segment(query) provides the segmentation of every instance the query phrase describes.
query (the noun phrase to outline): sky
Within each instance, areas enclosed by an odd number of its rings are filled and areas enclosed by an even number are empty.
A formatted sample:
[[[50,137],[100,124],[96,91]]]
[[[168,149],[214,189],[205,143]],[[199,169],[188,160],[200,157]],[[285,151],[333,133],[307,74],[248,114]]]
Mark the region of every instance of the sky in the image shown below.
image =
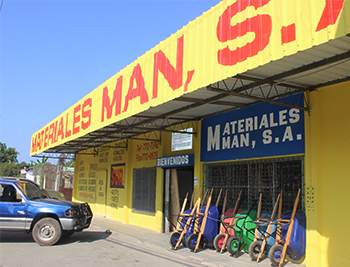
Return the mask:
[[[0,14],[0,141],[9,147],[14,148],[20,153],[17,160],[29,163],[38,159],[30,156],[31,136],[105,81],[172,34],[221,1],[218,0],[35,0],[0,0],[1,9]]]

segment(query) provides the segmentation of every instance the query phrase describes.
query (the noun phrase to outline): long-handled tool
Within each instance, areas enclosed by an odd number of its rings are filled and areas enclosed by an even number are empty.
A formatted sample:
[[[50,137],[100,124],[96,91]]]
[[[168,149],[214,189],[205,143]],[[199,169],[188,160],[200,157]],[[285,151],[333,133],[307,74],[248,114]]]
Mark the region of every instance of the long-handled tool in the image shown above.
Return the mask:
[[[254,242],[250,244],[249,250],[249,254],[252,261],[258,260],[256,261],[259,262],[265,250],[266,245],[271,235],[272,225],[273,227],[274,222],[274,218],[276,214],[281,195],[279,194],[275,203],[270,219],[260,218],[260,215],[258,211],[259,216],[257,218],[256,222],[255,222],[257,226],[255,231],[255,235]],[[261,229],[266,226],[267,223],[266,231]],[[261,209],[261,207],[258,208]]]
[[[235,216],[238,210],[239,205],[243,190],[241,190],[239,195],[236,201],[234,209],[232,216],[232,217],[228,226],[228,228],[225,235],[225,239],[224,239],[220,253],[223,253],[227,245],[227,242],[230,236],[232,236],[233,227],[235,220]]]
[[[262,257],[264,251],[269,238],[271,235],[271,231],[273,224],[274,218],[276,214],[279,201],[280,201],[280,195],[281,197],[280,193],[277,198],[276,202],[274,206],[273,212],[272,212],[268,226],[265,234],[263,242],[261,246],[260,253],[257,259],[257,262],[259,262]]]
[[[179,230],[180,226],[182,220],[184,215],[183,213],[184,213],[187,202],[188,196],[188,191],[184,200],[180,213],[178,217],[176,230]]]
[[[269,258],[272,264],[272,265],[277,266],[277,265],[281,266],[284,262],[286,255],[288,246],[289,246],[293,229],[293,227],[297,210],[297,208],[299,201],[301,190],[302,189],[299,189],[298,194],[296,198],[290,220],[279,218],[278,221],[278,227],[280,228],[282,223],[289,224],[285,240],[284,241],[280,238],[276,238],[276,243],[270,250],[269,254]],[[281,229],[278,229],[279,234],[281,233]]]
[[[199,206],[200,204],[200,199],[199,197],[195,204],[191,211],[192,212],[188,215],[186,214],[182,214],[182,216],[187,216],[189,217],[186,222],[186,223],[181,231],[181,235],[179,232],[173,233],[176,234],[176,238],[175,236],[173,237],[172,235],[171,240],[175,240],[178,238],[176,245],[174,246],[174,250],[176,250],[179,246],[180,245],[183,238],[186,233],[189,226],[190,225],[195,212],[196,212],[198,204]],[[171,242],[172,244],[174,243],[172,242]]]
[[[220,222],[219,233],[215,236],[213,244],[215,249],[217,252],[221,251],[221,249],[223,242],[225,238],[225,229],[222,223],[221,223],[224,219],[225,215],[227,200],[227,198],[228,190],[226,189],[221,214],[220,218]]]
[[[227,199],[228,191],[226,188],[225,195],[223,205],[221,215],[221,220],[223,220],[225,216],[226,207],[227,203]],[[220,224],[220,233],[223,233],[223,226],[224,225]]]
[[[212,197],[213,189],[212,189],[208,197],[206,207],[204,214],[199,214],[199,212],[198,211],[198,215],[204,215],[203,220],[201,224],[200,231],[198,235],[197,243],[195,248],[194,251],[195,253],[198,250],[200,243],[202,235],[203,235],[207,220],[208,216],[208,212],[210,205]]]

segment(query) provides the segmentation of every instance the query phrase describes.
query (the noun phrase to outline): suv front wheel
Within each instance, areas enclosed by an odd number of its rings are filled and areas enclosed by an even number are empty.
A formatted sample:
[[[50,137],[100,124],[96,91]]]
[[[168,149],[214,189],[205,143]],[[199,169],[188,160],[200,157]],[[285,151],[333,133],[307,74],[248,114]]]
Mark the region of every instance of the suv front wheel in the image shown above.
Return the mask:
[[[52,218],[44,218],[42,219],[41,219],[34,225],[32,233],[33,238],[39,245],[44,246],[50,246],[55,244],[60,238],[62,234],[62,230],[59,222],[56,220]]]

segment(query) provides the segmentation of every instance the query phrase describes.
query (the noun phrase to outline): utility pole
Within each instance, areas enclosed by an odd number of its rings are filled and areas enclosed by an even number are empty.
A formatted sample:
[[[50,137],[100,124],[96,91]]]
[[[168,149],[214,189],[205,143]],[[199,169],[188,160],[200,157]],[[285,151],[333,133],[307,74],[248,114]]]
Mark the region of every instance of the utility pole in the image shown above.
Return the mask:
[[[63,154],[62,153],[59,157],[58,163],[57,166],[57,172],[55,184],[55,190],[58,191],[59,191],[59,188],[61,183],[63,171],[64,162],[65,158],[65,155]]]

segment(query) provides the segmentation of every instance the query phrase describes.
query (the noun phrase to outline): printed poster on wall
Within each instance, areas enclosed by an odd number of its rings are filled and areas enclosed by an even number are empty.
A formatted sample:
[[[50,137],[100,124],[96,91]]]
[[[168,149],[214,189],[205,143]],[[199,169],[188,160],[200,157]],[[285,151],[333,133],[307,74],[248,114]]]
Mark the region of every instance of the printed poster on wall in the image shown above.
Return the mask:
[[[111,165],[111,175],[110,184],[110,188],[119,188],[124,189],[124,184],[125,180],[124,176],[125,170],[125,164],[114,164],[116,165]]]
[[[179,132],[172,133],[172,142],[171,151],[176,151],[187,150],[192,149],[192,138],[193,140],[192,134],[186,134],[186,132],[193,132],[193,128],[189,128],[189,129],[182,130],[181,133]]]
[[[304,111],[296,108],[289,108],[282,106],[264,103],[248,107],[203,119],[201,131],[202,132],[201,143],[201,161],[205,162],[242,159],[297,154],[301,154],[305,152],[304,134]],[[294,101],[298,100],[298,105],[303,105],[303,95],[294,95],[284,99],[283,103],[295,104]]]

